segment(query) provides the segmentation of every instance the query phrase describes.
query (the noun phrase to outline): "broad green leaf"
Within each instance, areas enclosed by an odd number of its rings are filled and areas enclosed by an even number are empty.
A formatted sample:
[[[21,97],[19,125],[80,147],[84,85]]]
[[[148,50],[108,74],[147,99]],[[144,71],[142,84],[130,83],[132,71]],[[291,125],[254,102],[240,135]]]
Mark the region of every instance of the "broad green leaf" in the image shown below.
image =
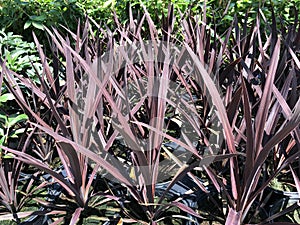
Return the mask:
[[[1,123],[1,119],[5,124],[6,127],[7,121],[7,116],[3,114],[0,114],[0,121]]]
[[[36,28],[42,30],[44,30],[43,24],[39,22],[32,21],[32,25]]]
[[[11,53],[11,54],[13,58],[17,58],[23,54],[28,52],[27,51],[23,49],[17,49],[15,50]]]
[[[106,8],[108,8],[112,3],[112,7],[114,5],[114,1],[112,0],[108,0],[110,1],[106,1],[103,5],[104,10]]]
[[[24,133],[26,129],[25,128],[22,128],[14,130],[11,136],[12,137],[14,136],[19,137],[17,135]],[[29,131],[33,130],[34,129],[30,128],[28,129],[26,130]]]
[[[7,93],[0,96],[0,103],[4,103],[10,100],[11,100],[15,99],[13,94],[9,93]]]
[[[31,20],[27,20],[24,25],[24,30],[25,30],[29,27],[31,27],[29,26],[33,23],[32,22]]]
[[[6,136],[3,136],[0,140],[0,146],[4,144],[6,139]],[[1,147],[0,149],[1,151]]]
[[[16,116],[12,117],[9,117],[8,120],[8,124],[7,122],[8,127],[11,127],[15,125],[16,123],[27,120],[28,118],[29,117],[25,114],[21,114],[19,115],[15,117]]]
[[[4,154],[3,158],[6,159],[11,159],[15,157],[15,155],[11,153],[6,153],[8,154]]]
[[[30,16],[30,18],[32,21],[43,22],[46,18],[46,16],[45,15],[42,15],[38,16]]]

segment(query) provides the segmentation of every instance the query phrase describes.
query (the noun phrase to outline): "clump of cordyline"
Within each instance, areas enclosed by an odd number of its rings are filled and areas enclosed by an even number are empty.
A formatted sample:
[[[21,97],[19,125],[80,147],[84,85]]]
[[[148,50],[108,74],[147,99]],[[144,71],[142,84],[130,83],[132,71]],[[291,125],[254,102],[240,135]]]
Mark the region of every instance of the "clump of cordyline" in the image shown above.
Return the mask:
[[[296,204],[281,208],[276,212],[265,216],[260,212],[267,204],[265,192],[272,181],[283,172],[292,179],[297,191],[300,187],[298,176],[294,166],[298,166],[300,103],[298,99],[299,71],[300,63],[297,57],[299,50],[299,28],[296,23],[282,32],[276,27],[275,14],[272,22],[264,21],[268,30],[264,31],[259,27],[262,22],[259,14],[249,29],[246,16],[242,25],[235,19],[224,35],[219,35],[213,24],[207,24],[205,6],[198,18],[185,13],[174,30],[175,19],[173,6],[170,6],[162,28],[156,28],[146,9],[140,21],[135,20],[130,9],[130,19],[126,25],[121,25],[115,16],[116,29],[112,30],[87,22],[74,33],[66,29],[67,34],[63,35],[55,29],[45,29],[52,40],[52,61],[44,53],[38,39],[34,37],[44,68],[43,74],[39,74],[40,84],[11,71],[1,62],[1,76],[10,92],[14,94],[18,104],[29,117],[27,139],[22,150],[1,146],[3,151],[12,153],[16,162],[29,164],[52,176],[52,181],[60,185],[62,192],[53,203],[42,197],[33,199],[44,207],[40,214],[47,214],[57,223],[62,222],[71,224],[83,223],[89,215],[96,221],[114,221],[128,223],[155,224],[164,223],[181,224],[185,221],[199,223],[203,221],[218,221],[225,224],[258,223],[269,223],[296,209]],[[189,206],[184,199],[189,199],[196,191],[206,198],[206,203],[199,200],[196,207]],[[175,187],[188,177],[191,187],[183,194]],[[9,209],[16,220],[34,214]],[[157,187],[162,182],[168,182],[164,190],[158,194]],[[214,213],[202,204],[213,204]],[[6,205],[14,200],[2,199]],[[50,185],[49,181],[44,181],[41,186]],[[0,191],[6,190],[2,181]],[[177,152],[170,144],[181,149]],[[28,150],[31,143],[35,151]],[[46,146],[44,140],[52,144]]]

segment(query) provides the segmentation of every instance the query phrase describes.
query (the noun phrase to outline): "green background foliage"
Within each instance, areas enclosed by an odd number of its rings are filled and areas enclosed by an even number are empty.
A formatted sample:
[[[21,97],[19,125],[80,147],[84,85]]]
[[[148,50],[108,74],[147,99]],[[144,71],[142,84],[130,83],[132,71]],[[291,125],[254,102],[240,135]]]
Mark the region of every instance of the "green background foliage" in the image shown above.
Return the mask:
[[[159,26],[162,21],[162,13],[167,14],[168,4],[170,3],[174,4],[175,9],[179,10],[183,13],[190,10],[193,14],[197,14],[201,13],[205,1],[185,0],[173,0],[171,1],[159,0],[138,1],[122,0],[26,0],[0,0],[0,28],[5,32],[12,32],[23,36],[28,41],[32,41],[32,37],[31,32],[34,31],[37,35],[42,37],[45,45],[48,40],[44,35],[43,26],[51,27],[61,25],[65,26],[71,30],[76,30],[77,25],[79,20],[84,20],[86,15],[93,19],[98,23],[105,24],[112,28],[114,24],[113,13],[115,11],[121,23],[127,23],[129,16],[129,5],[131,5],[134,17],[139,18],[143,12],[141,4],[145,5],[156,25]],[[220,29],[228,27],[234,18],[235,14],[241,22],[247,12],[249,15],[249,22],[255,19],[259,8],[269,22],[271,18],[271,8],[273,7],[276,12],[280,13],[280,17],[276,17],[278,24],[282,22],[284,23],[293,22],[294,15],[293,7],[300,8],[300,0],[289,1],[285,0],[281,1],[276,0],[266,1],[234,0],[235,1],[212,0],[206,2],[208,19],[216,21]],[[177,18],[181,17],[178,13]]]

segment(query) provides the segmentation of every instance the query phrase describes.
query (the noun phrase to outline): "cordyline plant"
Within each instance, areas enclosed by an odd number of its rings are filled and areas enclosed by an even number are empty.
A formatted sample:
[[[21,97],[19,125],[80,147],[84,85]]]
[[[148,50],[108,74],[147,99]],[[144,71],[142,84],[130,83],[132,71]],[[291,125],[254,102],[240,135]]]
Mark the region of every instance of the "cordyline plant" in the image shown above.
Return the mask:
[[[55,199],[38,197],[33,200],[43,207],[36,213],[11,211],[11,217],[17,221],[29,215],[48,215],[54,224],[76,224],[99,222],[110,223],[173,224],[198,224],[204,221],[216,221],[227,224],[253,224],[259,223],[288,224],[276,221],[284,215],[296,210],[298,204],[284,205],[273,211],[269,210],[273,181],[284,173],[293,183],[295,190],[300,191],[297,167],[299,141],[300,103],[298,97],[299,73],[300,63],[298,59],[300,31],[297,22],[286,29],[277,29],[274,16],[268,31],[260,30],[260,15],[251,28],[247,28],[247,14],[242,30],[236,18],[223,36],[219,36],[212,24],[206,24],[206,7],[198,18],[186,14],[182,15],[182,28],[176,32],[173,28],[174,24],[173,6],[170,6],[162,28],[157,30],[146,9],[141,21],[136,21],[130,12],[130,20],[126,26],[121,25],[115,16],[116,30],[103,29],[96,24],[97,32],[93,31],[88,21],[74,33],[66,29],[67,35],[62,35],[55,29],[46,29],[52,41],[52,62],[46,57],[36,37],[34,37],[44,70],[42,76],[37,72],[41,85],[12,71],[5,66],[5,60],[1,62],[1,78],[29,119],[28,125],[32,130],[28,134],[22,150],[1,146],[5,154],[13,154],[14,160],[34,166],[53,178],[40,183],[58,193]],[[3,181],[10,182],[8,177],[3,177]],[[1,190],[5,190],[5,186],[1,182]],[[198,204],[187,204],[191,201]],[[59,188],[54,187],[55,182]]]

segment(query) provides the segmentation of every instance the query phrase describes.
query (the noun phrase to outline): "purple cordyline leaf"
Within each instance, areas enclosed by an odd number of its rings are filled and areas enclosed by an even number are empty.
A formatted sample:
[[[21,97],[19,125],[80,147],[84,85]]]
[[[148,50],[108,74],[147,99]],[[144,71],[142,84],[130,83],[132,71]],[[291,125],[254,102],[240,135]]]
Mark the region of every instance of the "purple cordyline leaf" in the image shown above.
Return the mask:
[[[181,22],[183,30],[185,33],[184,38],[185,38],[184,42],[188,44],[192,44],[191,45],[193,44],[192,40],[192,36],[190,32],[191,32],[189,28],[188,22],[187,21],[183,16],[181,13],[182,20]],[[194,47],[193,45],[192,47]]]
[[[280,115],[281,110],[285,111],[288,106],[285,99],[287,98],[291,82],[294,75],[295,75],[294,70],[291,70],[288,76],[285,81],[280,93],[277,89],[275,85],[273,83],[273,89],[274,97],[277,101],[273,104],[270,114],[267,119],[266,126],[266,132],[268,135],[276,129],[276,125],[280,117],[277,115]],[[282,110],[281,108],[282,106]]]
[[[222,45],[220,49],[220,52],[219,56],[220,58],[224,56],[224,53],[227,54],[225,51],[229,48],[225,47],[228,46],[228,41],[229,43],[230,38],[232,35],[233,25],[234,21],[232,21],[232,24],[227,31],[227,32],[224,42],[223,41]],[[217,63],[220,65],[221,65],[221,61],[219,58]]]
[[[198,56],[201,63],[203,64],[207,63],[205,61],[205,55],[203,54],[205,46],[206,32],[206,26],[204,25],[199,26],[199,23],[197,23],[195,28],[193,29],[191,24],[191,20],[189,18],[188,21],[190,23],[182,23],[183,27],[185,24],[185,29],[189,29],[190,31],[190,32],[185,34],[189,34],[190,33],[192,35],[188,38],[191,40],[193,49],[195,49],[198,54],[196,55]],[[198,40],[200,41],[195,41]],[[186,26],[187,25],[189,26]],[[194,45],[196,46],[193,46]]]
[[[234,210],[236,209],[231,208],[230,207],[229,212],[226,219],[225,225],[240,225],[241,223],[241,213],[236,211]]]
[[[144,13],[140,21],[135,34],[138,39],[138,40],[142,40],[141,34],[142,32],[141,31],[143,27],[144,22],[146,18],[146,16]]]
[[[225,107],[218,91],[213,81],[202,64],[201,64],[196,56],[188,45],[186,45],[186,48],[189,53],[194,60],[194,62],[198,69],[203,79],[203,81],[208,88],[208,90],[210,93],[212,99],[212,103],[214,104],[217,109],[217,114],[224,128],[224,131],[226,139],[228,144],[228,148],[231,153],[236,153],[235,145],[234,144],[234,140],[232,132],[232,129],[229,123]]]
[[[77,28],[77,34],[76,34],[70,30],[65,26],[63,25],[59,25],[64,29],[70,34],[74,41],[76,41],[75,49],[79,52],[79,49],[81,49],[82,39],[81,41],[80,34],[80,21],[78,21]],[[47,31],[48,33],[48,30]]]
[[[6,178],[3,166],[1,164],[0,169],[0,182],[1,190],[0,194],[2,199],[9,204],[13,202],[13,198],[11,198],[11,194],[9,188],[10,190],[10,186]]]
[[[174,14],[174,6],[173,4],[169,4],[168,7],[167,25],[168,26],[167,30],[168,28],[167,33],[168,31],[167,36],[167,42],[169,43],[172,31],[173,31],[174,27],[174,23],[175,19]]]
[[[207,53],[210,55],[210,60],[208,70],[208,74],[212,74],[214,73],[213,70],[216,69],[215,66],[216,65],[217,53],[214,47],[211,51],[212,52]],[[219,69],[218,67],[217,72]],[[208,41],[210,41],[209,39]]]
[[[80,133],[83,134],[82,139],[81,137],[80,143],[84,146],[89,146],[89,138],[91,134],[90,133],[88,130],[91,128],[91,130],[94,123],[95,125],[95,122],[93,118],[95,114],[95,111],[92,110],[95,103],[94,101],[96,96],[96,84],[93,82],[88,82],[87,86],[85,102],[83,112],[84,112],[82,120],[80,125],[81,129]]]
[[[180,100],[180,104],[181,103],[187,108],[185,109],[182,107],[178,107],[177,103],[169,99],[166,99],[166,102],[170,105],[174,107],[182,115],[185,121],[190,123],[194,130],[197,134],[199,136],[203,136],[204,142],[208,147],[211,151],[211,149],[208,138],[204,135],[201,129],[201,125],[205,126],[206,128],[206,124],[204,124],[204,122],[201,117],[196,110],[195,105],[188,102],[181,98]],[[198,121],[199,119],[200,123]]]
[[[126,118],[122,115],[122,113],[116,104],[114,100],[104,87],[105,84],[109,76],[106,76],[105,81],[101,83],[102,82],[98,79],[90,68],[88,64],[86,64],[82,58],[76,53],[72,52],[74,54],[79,57],[80,60],[79,60],[82,64],[87,73],[92,77],[97,84],[99,89],[98,95],[96,96],[100,96],[95,100],[97,101],[99,97],[100,98],[102,94],[103,94],[109,103],[112,108],[114,112],[118,117],[119,122],[121,123],[122,127],[127,134],[130,138],[130,140],[135,140],[135,137],[130,128]],[[90,115],[91,114],[96,111],[97,106],[98,105],[94,104],[95,107],[93,109],[89,110]],[[136,145],[136,141],[132,141],[132,146],[134,149],[138,149],[138,146]],[[66,45],[66,47],[72,51],[70,47]]]
[[[158,49],[157,45],[156,40],[158,40],[158,33],[155,25],[144,4],[142,4],[143,9],[145,13],[144,12],[145,17],[147,20],[150,32],[151,40],[152,42],[153,40],[154,48],[155,52],[157,53],[157,49]]]
[[[221,122],[223,126],[223,132],[224,132],[227,143],[228,149],[230,153],[235,154],[236,152],[232,130],[228,119],[226,110],[220,95],[213,81],[209,75],[206,70],[197,57],[193,52],[191,48],[186,44],[186,48],[192,58],[202,77],[203,81],[205,84],[212,100],[212,102],[215,106],[217,110],[217,115]],[[231,175],[232,190],[234,198],[235,199],[239,198],[238,197],[239,184],[235,182],[239,181],[238,180],[237,175],[238,177],[238,169],[236,159],[232,158],[230,160],[231,167],[230,165]]]
[[[34,32],[32,33],[33,35],[34,41],[38,51],[43,67],[44,72],[46,76],[50,86],[53,87],[54,87],[54,91],[56,95],[57,94],[55,89],[54,82],[54,80],[51,74],[50,68],[45,55],[37,38]]]
[[[231,188],[233,196],[233,197],[236,201],[239,197],[240,193],[240,183],[238,182],[240,178],[239,177],[239,168],[237,164],[236,158],[230,158],[230,171],[231,177],[230,175],[231,183]]]
[[[168,186],[164,191],[162,195],[161,195],[159,199],[158,204],[161,204],[163,200],[165,197],[165,196],[168,192],[175,184],[176,183],[186,175],[192,168],[192,166],[191,165],[183,164],[185,165],[181,165],[176,174],[172,179]]]
[[[275,145],[279,143],[296,128],[299,127],[300,121],[300,101],[299,99],[293,111],[293,113],[289,121],[284,125],[282,125],[278,132],[273,136],[271,138],[265,145],[258,156],[257,157],[250,175],[249,178],[245,184],[245,190],[247,190],[247,192],[243,193],[242,200],[243,204],[242,208],[246,208],[248,204],[247,203],[250,198],[251,193],[256,189],[256,187],[258,180],[260,176],[261,167],[265,161],[269,153]],[[289,157],[287,160],[291,158],[293,157]]]
[[[255,120],[255,155],[256,158],[259,154],[259,153],[262,148],[262,141],[264,133],[266,120],[267,118],[271,101],[272,88],[274,81],[278,63],[279,59],[280,49],[280,38],[277,38],[277,40],[272,56],[269,70],[267,74],[266,83],[263,92],[258,111]]]
[[[174,71],[178,77],[178,78],[180,82],[184,87],[186,92],[188,93],[190,100],[194,103],[194,98],[193,100],[191,89],[187,81],[183,75],[183,73],[179,72],[180,68],[179,69],[179,65],[177,62],[176,64],[172,66],[173,73]],[[184,51],[181,51],[177,61],[179,62],[182,59]],[[199,89],[195,86],[193,81],[191,81],[191,85],[196,89]],[[189,104],[188,104],[190,106],[195,104]]]
[[[242,97],[244,109],[244,115],[246,126],[246,134],[247,138],[246,147],[246,160],[245,164],[244,181],[246,181],[249,177],[249,175],[253,167],[254,163],[255,156],[253,151],[254,143],[254,133],[252,123],[252,119],[251,106],[247,90],[244,79],[245,78],[241,77],[242,81]]]
[[[52,61],[53,73],[53,77],[55,84],[54,82],[54,87],[56,95],[56,100],[59,97],[60,93],[64,92],[63,91],[60,84],[60,76],[59,78],[60,72],[60,66],[61,66],[58,53],[58,50],[54,44],[51,48],[51,52],[53,56]]]
[[[39,198],[33,198],[34,201],[44,207],[51,208],[52,210],[56,209],[54,210],[65,210],[67,205],[68,205],[69,201],[67,199],[65,203],[59,204],[52,202],[47,201]],[[45,186],[49,186],[49,183],[45,183],[48,181],[44,181],[45,185]]]
[[[136,27],[137,27],[134,21],[132,10],[132,8],[130,5],[129,10],[129,28],[131,33],[135,34],[136,32]]]
[[[113,143],[118,135],[119,133],[116,129],[114,132],[106,143],[104,142],[106,141],[103,141],[104,151],[105,151],[107,152],[113,144]]]
[[[266,49],[266,48],[269,44],[269,39],[270,41],[269,36],[265,44],[265,46],[262,45],[262,39],[260,29],[260,21],[258,15],[257,16],[255,31],[257,32],[258,44],[259,46],[258,47],[260,54],[258,60],[262,65],[266,65],[266,58],[264,49]]]
[[[233,127],[233,123],[234,124],[236,123],[234,122],[238,116],[239,111],[238,108],[239,107],[242,96],[242,88],[239,88],[239,89],[235,91],[234,95],[229,98],[228,100],[229,103],[227,107],[227,111],[228,119],[230,123]],[[230,90],[230,88],[227,88],[227,90]]]
[[[285,118],[288,120],[292,117],[292,111],[285,100],[285,99],[283,98],[287,96],[282,96],[278,90],[275,86],[274,84],[273,87],[273,92],[278,101],[281,106],[282,111]],[[298,141],[300,141],[300,128],[298,127],[296,127],[295,130],[295,134]],[[289,89],[288,87],[287,89]],[[288,79],[287,80],[288,82]]]
[[[293,204],[287,207],[281,211],[272,215],[268,218],[260,223],[259,224],[259,225],[268,224],[282,224],[289,225],[294,224],[296,223],[280,222],[269,222],[281,217],[282,216],[284,216],[288,214],[288,213],[295,212],[299,207],[300,206],[296,203]],[[298,222],[297,224],[299,224]]]
[[[14,90],[10,92],[15,95],[17,101],[25,101],[23,94],[20,87],[17,82],[13,77],[12,74],[14,74],[14,72],[8,69],[5,62],[4,63],[0,57],[0,65],[2,69],[1,72],[1,76],[6,80],[9,85],[8,84],[8,88]]]
[[[7,86],[11,93],[14,94],[16,100],[20,106],[26,112],[36,119],[36,121],[46,127],[49,127],[37,114],[33,112],[24,99],[23,94],[17,91],[19,88],[18,84],[16,82],[12,76],[9,74],[12,73],[13,75],[13,72],[9,70],[8,70],[6,66],[0,62],[0,63],[2,67],[2,72],[3,72],[11,78],[8,83],[8,86]],[[14,86],[14,82],[15,84],[17,86]],[[13,79],[14,81],[10,80]]]
[[[14,76],[21,81],[21,83],[29,89],[42,100],[45,105],[50,108],[50,106],[47,98],[45,93],[42,92],[40,88],[39,88],[30,80],[18,74],[14,73]],[[51,99],[53,104],[55,104],[59,107],[60,106],[62,106],[56,102],[54,101],[56,100]]]
[[[80,134],[80,127],[79,120],[77,112],[72,106],[72,104],[76,104],[75,87],[74,71],[72,58],[70,50],[64,47],[65,52],[66,64],[66,76],[67,92],[68,98],[69,98],[71,102],[68,102],[69,106],[70,126],[71,126],[72,134],[73,137],[76,142],[79,142]]]
[[[292,173],[294,180],[298,193],[298,194],[300,198],[300,182],[299,178],[295,172],[291,165],[289,165],[289,167]]]
[[[260,55],[258,59],[259,63],[261,58],[262,60],[262,62],[264,62],[263,59],[265,59],[265,64],[263,65],[267,65],[267,61],[269,60],[267,60],[269,57],[264,50],[265,49],[266,49],[271,45],[272,35],[271,33],[267,38],[266,36],[267,40],[266,40],[264,45],[261,49],[261,46],[259,49],[261,54]],[[265,67],[262,69],[265,71],[267,71],[267,68]]]
[[[49,225],[57,225],[62,224],[65,219],[66,218],[61,217],[63,218],[56,218],[58,219]]]
[[[292,111],[287,103],[285,99],[285,95],[284,97],[279,91],[275,85],[273,87],[273,92],[277,100],[281,107],[282,112],[284,116],[287,120],[291,118],[292,114]]]
[[[122,43],[119,44],[124,45],[125,45],[129,43],[129,44],[133,44],[128,35],[128,32],[126,32],[122,29],[118,29],[119,32],[121,36],[124,40],[123,39],[124,43],[121,42],[122,40],[121,38],[120,42]]]
[[[65,55],[64,47],[71,51],[72,54],[74,58],[73,59],[77,61],[77,62],[85,71],[87,73],[91,76],[93,80],[98,86],[101,93],[101,90],[104,86],[107,83],[102,83],[97,77],[95,73],[95,71],[93,71],[91,66],[88,63],[88,62],[81,57],[78,52],[76,52],[58,32],[54,28],[54,32],[61,42],[62,44],[61,46],[58,41],[54,35],[48,30],[49,35],[51,36],[56,45],[60,45],[59,50]]]
[[[58,144],[68,158],[70,164],[70,168],[69,168],[71,172],[74,177],[74,182],[77,189],[79,191],[82,184],[83,184],[83,180],[82,178],[83,170],[82,172],[84,165],[83,166],[84,161],[80,163],[78,156],[79,157],[77,153],[72,146],[69,145],[64,143],[58,143]]]
[[[214,48],[212,47],[211,46],[212,42],[211,37],[211,30],[207,30],[206,35],[206,42],[202,44],[206,45],[205,46],[204,52],[204,62],[207,64],[209,64],[208,71],[209,74],[211,74],[213,69],[216,58],[216,53]],[[199,24],[198,22],[196,26],[199,26]]]
[[[114,129],[118,131],[122,136],[126,142],[126,144],[130,147],[132,151],[137,154],[139,161],[141,165],[148,165],[147,160],[144,154],[141,150],[142,147],[138,145],[138,142],[136,138],[132,132],[129,126],[123,127],[122,125],[116,124],[113,120],[112,122],[114,125]],[[131,133],[133,137],[129,136]],[[134,123],[133,120],[132,123]]]
[[[239,127],[235,126],[234,129],[237,133],[235,136],[235,143],[241,143],[242,140],[247,141],[247,136],[244,134],[246,130],[246,124],[244,119],[242,119]],[[235,120],[234,120],[233,124],[237,123],[235,122],[237,121],[234,121],[240,118],[234,118]],[[237,115],[236,117],[238,117]]]
[[[16,196],[17,198],[16,191],[18,183],[15,183],[14,178],[13,180],[13,176],[16,175],[11,173],[12,172],[8,172],[7,176],[7,180],[8,182],[10,195],[9,197],[12,201],[9,203],[12,204],[13,202],[14,206],[14,207],[18,207],[17,202],[18,202]]]
[[[196,217],[201,218],[202,218],[201,216],[192,209],[186,205],[180,202],[176,202],[174,201],[172,202],[168,205],[173,206],[174,206],[187,213]]]
[[[174,176],[166,189],[160,197],[158,203],[161,203],[167,193],[173,186],[175,184],[179,181],[185,176],[187,175],[192,178],[202,191],[206,193],[209,193],[206,189],[204,185],[190,172],[193,169],[199,166],[199,161],[194,163],[190,165],[184,164],[178,164],[180,167],[177,172],[175,176]],[[220,188],[217,180],[216,179],[217,176],[208,168],[205,165],[206,165],[205,161],[212,162],[222,161],[223,160],[240,155],[241,154],[225,154],[223,155],[213,155],[205,157],[202,159],[204,166],[204,168],[208,174],[212,181],[218,191],[220,191]]]
[[[219,179],[215,171],[209,167],[204,167],[206,172],[208,175],[214,186],[219,193],[221,190],[221,185],[219,183]],[[228,193],[229,198],[228,198],[230,203],[233,203],[233,201]],[[225,193],[227,192],[226,188],[225,190],[224,188]],[[221,181],[220,183],[222,183]]]
[[[83,211],[83,208],[77,208],[73,214],[70,222],[70,225],[75,225],[79,219],[80,216],[82,211]]]
[[[46,32],[47,30],[47,35],[48,33],[55,44],[57,48],[58,48],[61,53],[65,52],[64,51],[62,46],[60,42],[59,44],[59,42],[53,33],[46,27],[45,28]],[[60,37],[62,38],[61,35]]]
[[[300,61],[294,52],[289,46],[288,48],[289,52],[291,55],[298,68],[299,70],[300,68]]]
[[[70,164],[67,154],[66,156],[66,152],[60,147],[62,146],[57,145],[57,146],[56,150],[57,148],[58,155],[63,166],[66,172],[66,174],[70,182],[74,184],[75,183],[73,174],[72,173]]]
[[[264,183],[258,188],[254,194],[252,194],[247,203],[245,206],[245,208],[243,211],[243,217],[244,219],[249,209],[253,203],[255,199],[259,196],[270,183],[282,170],[288,166],[298,158],[299,158],[300,154],[300,152],[296,152],[296,153],[290,156],[278,167]],[[272,220],[272,216],[268,218]],[[285,213],[281,214],[284,215]],[[283,211],[279,212],[282,213],[282,212]]]
[[[92,187],[94,179],[97,174],[97,172],[100,170],[97,170],[101,167],[97,164],[96,164],[93,169],[92,173],[91,173],[87,183],[85,187],[84,186],[85,190],[83,193],[83,199],[86,200],[88,199],[90,190],[90,187]]]
[[[190,172],[187,173],[187,174],[194,182],[203,192],[208,194],[209,192],[205,187],[203,183],[201,182],[203,181],[199,181],[198,177]],[[207,170],[206,167],[205,170]]]
[[[198,53],[198,55],[199,59],[204,60],[204,53],[203,55],[204,49],[204,44],[206,36],[206,32],[205,31],[206,27],[205,26],[201,26],[200,30],[199,27],[199,26],[197,23],[194,30],[193,28],[194,26],[194,20],[193,22],[191,18],[187,18],[188,25],[188,29],[189,27],[191,33],[191,37],[190,37],[192,42],[191,43],[194,50]],[[197,52],[197,48],[198,42],[197,44],[197,39],[201,40],[200,41],[199,44],[202,45],[202,53],[198,52]],[[202,34],[201,32],[203,32],[203,36]]]
[[[262,150],[260,155],[258,157],[257,162],[260,164],[262,164],[267,156],[269,151],[278,143],[284,139],[287,135],[295,129],[299,127],[300,121],[300,99],[299,99],[295,106],[293,110],[292,116],[290,117],[288,122],[280,128],[278,132],[266,143]]]
[[[167,138],[168,139],[177,144],[193,153],[193,154],[199,158],[201,158],[201,156],[200,156],[195,148],[196,147],[190,147],[190,146],[175,138],[167,134],[161,130],[160,130],[145,123],[137,121],[132,121],[132,123],[138,124],[143,126],[155,132],[163,137]]]
[[[132,188],[132,184],[129,178],[126,177],[121,173],[125,171],[119,171],[112,165],[104,159],[90,150],[85,148],[85,147],[66,138],[56,133],[50,129],[41,126],[37,124],[33,124],[36,126],[42,130],[43,130],[53,137],[59,143],[61,142],[72,145],[75,150],[91,159],[97,163],[99,163],[100,166],[105,169],[110,173],[117,179],[122,182],[126,185]]]
[[[58,36],[64,47],[70,50],[73,55],[78,61],[78,62],[88,74],[92,77],[93,81],[95,81],[98,86],[99,90],[98,96],[104,95],[112,107],[114,111],[118,116],[119,121],[123,127],[123,128],[127,134],[128,135],[130,136],[130,140],[135,140],[135,138],[127,122],[127,121],[118,108],[110,95],[104,87],[105,84],[109,77],[110,76],[106,76],[107,78],[102,82],[100,81],[85,60],[83,60],[81,56],[70,47],[58,33],[59,32],[55,31],[56,35]],[[132,143],[135,149],[138,149],[138,147],[135,143],[137,141],[133,141]],[[97,109],[96,108],[91,111],[92,112]],[[55,39],[53,35],[51,36]]]
[[[79,192],[68,182],[65,179],[62,175],[57,173],[51,169],[45,164],[39,161],[35,158],[25,153],[18,151],[2,146],[0,147],[10,152],[18,156],[19,157],[14,157],[17,159],[28,164],[30,164],[46,172],[52,176],[69,194],[75,198],[78,204],[83,205],[84,205],[80,196]]]
[[[43,88],[50,107],[54,116],[58,123],[61,129],[65,136],[70,136],[70,135],[67,128],[66,127],[64,122],[59,115],[57,109],[54,105],[51,98],[50,94],[50,90],[48,90],[48,88],[45,82],[43,77],[42,77],[37,73],[36,73],[40,80]],[[44,70],[46,74],[47,78],[50,83],[51,87],[54,83],[54,81],[52,78],[48,63],[47,62],[45,59],[45,56],[38,41],[34,35],[35,42],[38,48],[40,56],[41,59],[43,64]]]
[[[285,100],[286,96],[287,95],[283,96],[281,94],[275,86],[274,84],[273,86],[273,92],[281,107],[282,112],[285,118],[288,120],[292,117],[292,111],[286,101]],[[299,142],[300,140],[300,128],[298,127],[296,127],[295,130],[296,137]],[[288,90],[290,88],[286,88],[286,93]],[[293,74],[294,76],[294,72],[290,74]],[[288,78],[286,80],[288,83]]]
[[[32,82],[28,79],[18,74],[13,72],[14,71],[8,71],[12,74],[18,79],[20,80],[23,85],[24,85],[40,98],[47,107],[50,107],[48,100],[45,94]],[[22,102],[17,97],[16,101],[17,100],[22,108],[22,106],[25,108],[30,111],[29,108],[29,106],[24,106]],[[62,106],[57,102],[56,102],[52,99],[51,98],[52,104],[54,104],[58,107]],[[32,115],[36,118],[37,119],[36,115]],[[45,125],[44,121],[42,120],[39,121],[43,121],[44,125]],[[15,93],[15,97],[16,95],[16,93],[14,92],[11,93]],[[17,96],[19,97],[21,96]]]
[[[88,19],[87,19],[84,24],[84,27],[82,33],[81,42],[82,40],[82,45],[85,45],[85,56],[89,58],[86,59],[90,59],[91,55],[88,53],[87,42],[89,38],[89,33],[92,35],[90,36],[92,39],[93,31],[89,32],[90,24]],[[77,35],[76,37],[77,41],[75,50],[76,50],[78,53],[81,49],[83,47],[78,45],[80,38],[80,23],[78,23]],[[89,62],[90,64],[90,61]]]
[[[169,83],[169,67],[168,62],[165,62],[163,68],[161,80],[158,85],[159,85],[158,89],[152,88],[154,92],[151,96],[155,96],[155,100],[151,102],[157,105],[153,107],[158,110],[151,109],[150,116],[151,120],[150,121],[150,126],[154,127],[157,130],[162,131],[164,127],[164,120],[166,108],[166,102]],[[151,144],[149,145],[150,149],[150,162],[154,163],[154,167],[156,170],[154,171],[152,181],[153,187],[155,187],[154,184],[156,184],[158,172],[158,168],[161,145],[163,141],[163,137],[158,133],[151,130],[149,134],[150,142]],[[168,60],[170,57],[167,53],[166,58]],[[167,47],[169,54],[169,44]],[[159,93],[154,93],[156,89]]]
[[[239,63],[241,62],[242,58],[241,56],[240,58],[238,58],[232,62],[223,70],[219,76],[219,82],[222,83],[223,83],[226,77],[230,72],[234,71],[235,66]]]
[[[238,49],[238,55],[242,55],[241,42],[241,34],[240,34],[241,32],[238,24],[238,20],[236,15],[234,15],[234,20],[232,21],[231,28],[233,29],[234,26],[234,29],[236,45]],[[230,32],[231,34],[231,31]]]
[[[188,102],[182,98],[180,98],[180,102],[178,102],[183,104],[183,107],[178,106],[178,103],[175,102],[169,99],[166,99],[166,102],[170,105],[174,107],[183,117],[186,121],[187,122],[189,122],[191,126],[192,126],[199,136],[201,136],[202,132],[201,133],[200,127],[201,125],[206,126],[204,123],[204,122],[199,114],[196,109],[194,104],[192,104],[189,102]],[[199,123],[198,120],[199,120],[201,124],[197,124]]]

